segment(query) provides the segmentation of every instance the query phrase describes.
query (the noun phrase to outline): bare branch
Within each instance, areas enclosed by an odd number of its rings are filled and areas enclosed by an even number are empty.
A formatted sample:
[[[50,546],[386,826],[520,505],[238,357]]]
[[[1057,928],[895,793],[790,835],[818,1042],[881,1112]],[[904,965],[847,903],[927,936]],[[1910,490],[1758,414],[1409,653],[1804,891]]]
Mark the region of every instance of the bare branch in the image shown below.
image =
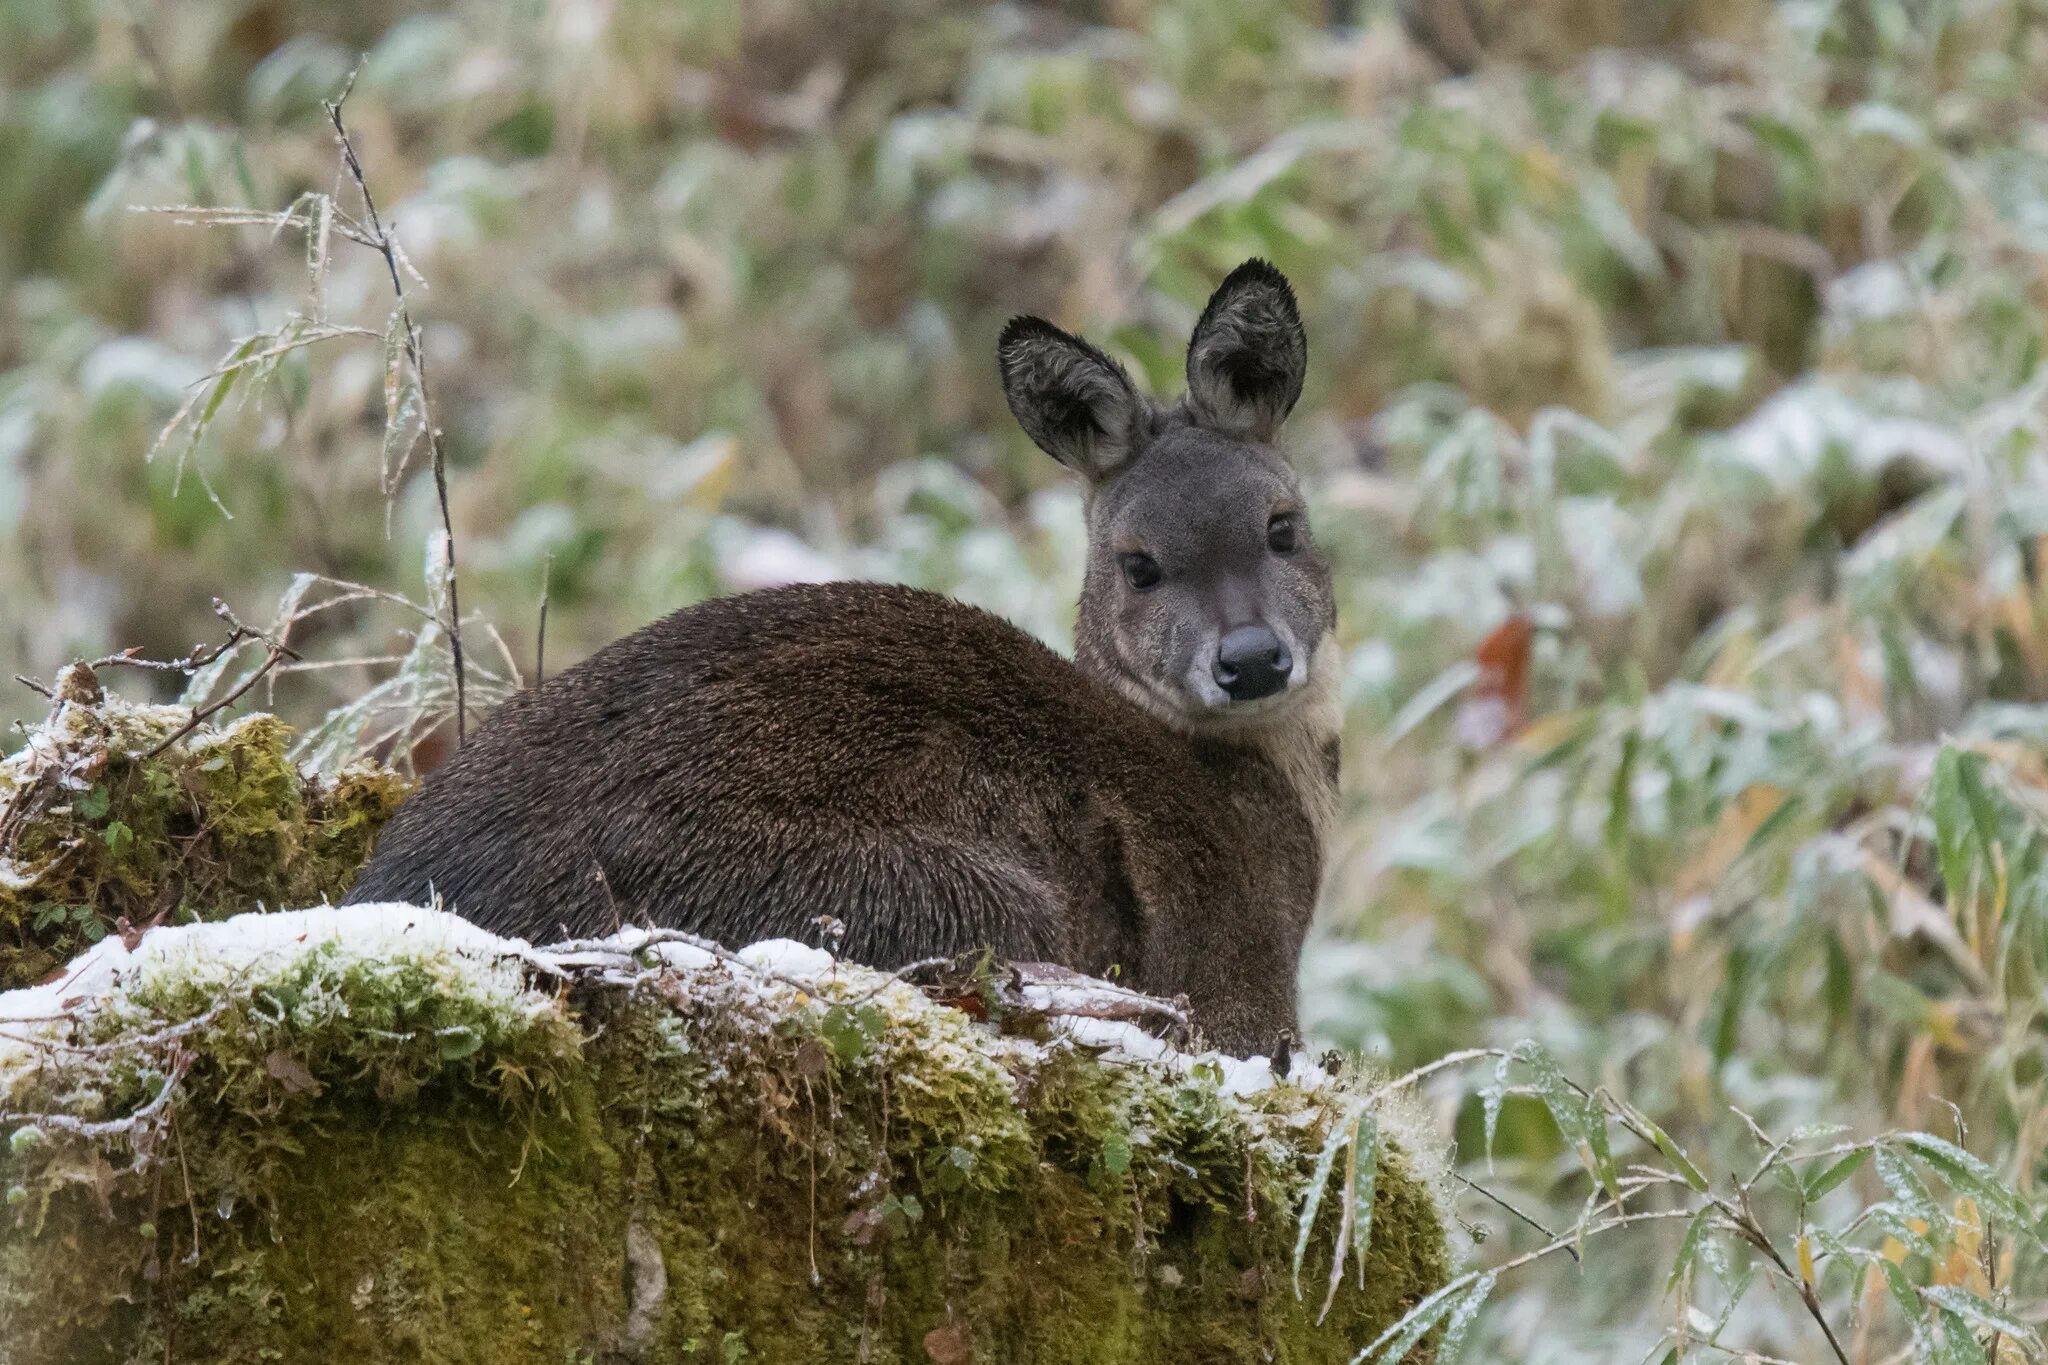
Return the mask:
[[[447,479],[445,442],[433,409],[420,331],[411,313],[402,274],[411,273],[418,279],[379,212],[365,173],[344,122],[342,108],[361,70],[360,64],[350,74],[340,94],[324,106],[341,151],[343,163],[362,200],[370,245],[383,256],[397,303],[405,353],[412,372],[421,411],[421,423],[427,443],[447,552],[443,578],[448,599],[447,622],[455,681],[458,742],[466,738],[467,688],[455,548]]]

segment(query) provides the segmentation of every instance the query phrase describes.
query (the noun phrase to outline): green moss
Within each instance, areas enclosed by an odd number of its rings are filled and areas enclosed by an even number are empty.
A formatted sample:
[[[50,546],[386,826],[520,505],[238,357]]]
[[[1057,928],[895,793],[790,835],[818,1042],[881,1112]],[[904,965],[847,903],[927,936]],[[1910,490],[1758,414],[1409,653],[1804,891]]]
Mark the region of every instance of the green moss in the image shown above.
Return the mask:
[[[235,959],[209,938],[125,968],[120,988],[76,1026],[73,1049],[0,1057],[0,1111],[130,1114],[187,1066],[160,1123],[90,1139],[34,1124],[0,1150],[0,1334],[11,1365],[127,1360],[752,1361],[1322,1362],[1343,1360],[1450,1273],[1437,1194],[1400,1139],[1385,1150],[1364,1277],[1348,1280],[1323,1326],[1289,1285],[1296,1212],[1318,1148],[1351,1090],[1280,1085],[1231,1096],[1213,1067],[1146,1063],[1012,1037],[858,968],[841,967],[806,990],[717,967],[647,973],[627,984],[581,969],[570,983],[408,931],[373,940],[366,911],[321,911],[338,930],[289,953],[267,945]],[[1309,1264],[1327,1267],[1339,1200],[1328,1198]],[[195,1018],[205,1024],[169,1041],[165,1027]]]
[[[328,778],[302,773],[288,754],[293,732],[274,717],[258,714],[222,727],[203,725],[154,756],[151,752],[183,727],[189,715],[183,708],[67,702],[0,770],[0,940],[0,991],[40,979],[99,937],[122,927],[218,918],[259,908],[317,903],[341,894],[366,859],[374,837],[405,795],[408,783],[396,773],[363,764]]]

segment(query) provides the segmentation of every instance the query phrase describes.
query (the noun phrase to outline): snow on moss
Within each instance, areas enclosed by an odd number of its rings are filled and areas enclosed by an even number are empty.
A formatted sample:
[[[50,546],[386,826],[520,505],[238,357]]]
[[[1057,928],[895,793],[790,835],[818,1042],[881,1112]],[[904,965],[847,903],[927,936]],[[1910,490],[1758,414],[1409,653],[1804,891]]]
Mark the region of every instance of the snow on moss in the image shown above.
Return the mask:
[[[401,775],[369,765],[352,766],[330,776],[304,773],[290,757],[291,729],[262,713],[184,733],[192,714],[186,708],[138,704],[100,696],[89,671],[73,666],[50,717],[28,731],[24,747],[0,761],[0,990],[39,980],[81,949],[111,933],[230,915],[266,906],[311,904],[337,895],[349,884],[409,785]]]
[[[747,1360],[1341,1361],[1450,1273],[1433,1133],[1390,1113],[1365,1274],[1346,1280],[1325,1323],[1289,1287],[1296,1221],[1319,1147],[1361,1089],[1298,1060],[1283,1079],[1263,1060],[1185,1054],[1129,1023],[1061,1012],[1130,1004],[1129,991],[1070,979],[1009,992],[986,1020],[902,981],[792,942],[759,943],[737,953],[633,928],[607,939],[537,948],[418,906],[353,906],[231,918],[103,941],[51,983],[0,997],[0,1333],[22,1361],[323,1358]],[[1327,1266],[1339,1199],[1325,1199],[1310,1260]]]

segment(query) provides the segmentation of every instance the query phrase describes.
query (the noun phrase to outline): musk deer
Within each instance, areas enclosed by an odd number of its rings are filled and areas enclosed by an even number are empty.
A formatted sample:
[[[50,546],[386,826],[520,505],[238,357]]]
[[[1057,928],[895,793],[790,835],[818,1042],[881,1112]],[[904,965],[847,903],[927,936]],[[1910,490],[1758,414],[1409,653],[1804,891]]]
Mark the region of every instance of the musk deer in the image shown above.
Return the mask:
[[[843,954],[880,967],[987,948],[1009,961],[1048,961],[1187,1000],[1195,1026],[1214,1044],[1244,1051],[1269,1047],[1295,1025],[1296,967],[1318,889],[1336,790],[1339,745],[1332,589],[1292,472],[1272,442],[1302,388],[1307,345],[1290,285],[1271,265],[1252,260],[1231,273],[1210,300],[1188,345],[1186,396],[1168,405],[1146,398],[1110,356],[1034,316],[1014,319],[999,338],[1000,376],[1011,410],[1034,442],[1085,479],[1088,556],[1072,662],[993,615],[921,590],[861,583],[794,586],[715,600],[673,613],[508,702],[397,812],[350,900],[440,898],[487,929],[531,938],[609,931],[623,915],[740,944],[770,936],[816,940],[821,914],[841,922]]]

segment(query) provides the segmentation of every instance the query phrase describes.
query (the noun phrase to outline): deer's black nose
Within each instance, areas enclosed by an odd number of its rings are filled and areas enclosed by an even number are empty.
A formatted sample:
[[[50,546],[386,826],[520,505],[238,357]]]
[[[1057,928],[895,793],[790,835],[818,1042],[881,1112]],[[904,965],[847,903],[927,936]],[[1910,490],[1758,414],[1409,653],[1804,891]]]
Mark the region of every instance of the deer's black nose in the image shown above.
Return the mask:
[[[1285,686],[1292,667],[1291,654],[1274,632],[1263,626],[1247,626],[1230,631],[1220,642],[1212,673],[1216,681],[1234,701],[1250,701],[1274,694]]]

